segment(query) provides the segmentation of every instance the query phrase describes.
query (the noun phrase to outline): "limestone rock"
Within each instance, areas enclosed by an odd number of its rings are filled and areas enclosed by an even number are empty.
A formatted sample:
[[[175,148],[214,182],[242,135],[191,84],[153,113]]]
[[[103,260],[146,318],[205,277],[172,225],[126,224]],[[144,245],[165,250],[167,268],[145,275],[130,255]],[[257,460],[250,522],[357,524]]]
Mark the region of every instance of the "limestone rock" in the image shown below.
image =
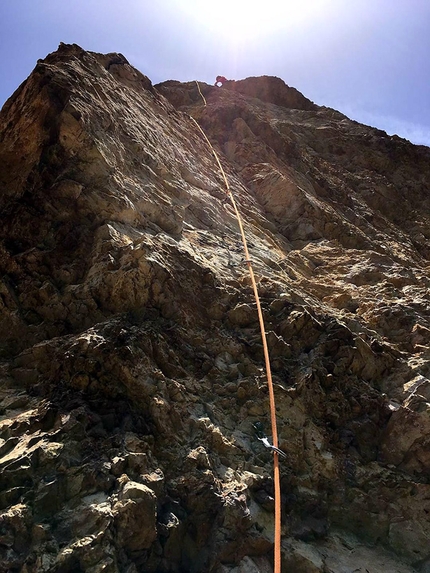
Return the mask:
[[[253,77],[243,80],[226,82],[225,87],[236,92],[258,99],[264,102],[271,103],[281,107],[304,110],[310,110],[315,111],[318,107],[310,101],[294,88],[287,86],[283,80],[277,77],[265,76]]]
[[[155,540],[157,536],[156,528],[157,516],[157,498],[153,491],[144,485],[130,481],[126,483],[119,496],[119,500],[112,508],[118,533],[118,541],[122,547],[130,551],[141,551],[149,548]]]
[[[318,106],[278,78],[265,77],[226,82],[222,89],[202,83],[169,81],[155,86],[120,54],[96,54],[66,43],[42,61],[2,108],[0,121],[0,571],[118,573],[149,572],[268,573],[274,544],[272,454],[255,436],[253,422],[261,421],[270,435],[269,402],[258,316],[236,217],[213,153],[193,120],[201,126],[217,152],[241,214],[258,288],[271,360],[277,411],[279,446],[287,455],[281,462],[283,569],[303,573],[368,571],[374,573],[410,573],[429,570],[429,503],[430,249],[430,150],[358,123],[329,108]]]

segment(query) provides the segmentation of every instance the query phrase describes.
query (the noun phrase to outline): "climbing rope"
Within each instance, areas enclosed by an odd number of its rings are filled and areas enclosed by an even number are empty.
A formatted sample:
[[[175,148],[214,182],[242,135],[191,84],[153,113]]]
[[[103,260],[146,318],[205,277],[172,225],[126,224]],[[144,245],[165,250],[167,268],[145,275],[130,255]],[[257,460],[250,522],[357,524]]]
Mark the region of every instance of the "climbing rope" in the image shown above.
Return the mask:
[[[268,386],[271,420],[272,440],[274,448],[273,451],[275,508],[274,539],[274,573],[281,573],[281,503],[280,480],[279,461],[277,449],[278,449],[278,441],[276,417],[276,408],[267,340],[264,322],[257,285],[249,253],[245,234],[241,216],[232,193],[224,170],[222,166],[217,153],[203,130],[194,118],[189,116],[200,132],[209,146],[222,174],[227,194],[230,200],[238,222],[244,250],[245,258],[251,280],[259,321],[261,335],[263,346],[266,374]],[[196,81],[200,94],[201,94],[200,88],[198,82]],[[206,99],[202,96],[205,106],[206,108]]]
[[[203,95],[201,91],[200,86],[197,80],[196,79],[196,84],[200,95],[204,103],[205,108],[207,104],[206,101],[206,100]]]

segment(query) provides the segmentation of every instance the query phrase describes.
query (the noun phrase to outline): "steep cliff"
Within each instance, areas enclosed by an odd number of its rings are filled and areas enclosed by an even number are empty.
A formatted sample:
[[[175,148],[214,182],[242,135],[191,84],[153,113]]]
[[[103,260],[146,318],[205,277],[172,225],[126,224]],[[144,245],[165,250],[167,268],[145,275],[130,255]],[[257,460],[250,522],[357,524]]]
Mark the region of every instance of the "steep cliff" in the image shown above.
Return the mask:
[[[0,115],[0,399],[0,572],[168,572],[265,573],[271,570],[273,531],[272,454],[256,440],[252,424],[260,419],[269,431],[268,397],[256,311],[237,224],[215,158],[190,116],[199,123],[217,150],[242,215],[262,302],[274,377],[280,445],[288,457],[281,462],[283,518],[283,570],[299,573],[405,573],[430,571],[430,335],[430,150],[353,121],[333,109],[317,106],[277,77],[248,78],[217,88],[203,84],[168,81],[155,87],[120,54],[99,55],[63,43],[56,52],[39,61],[32,74],[6,103]]]

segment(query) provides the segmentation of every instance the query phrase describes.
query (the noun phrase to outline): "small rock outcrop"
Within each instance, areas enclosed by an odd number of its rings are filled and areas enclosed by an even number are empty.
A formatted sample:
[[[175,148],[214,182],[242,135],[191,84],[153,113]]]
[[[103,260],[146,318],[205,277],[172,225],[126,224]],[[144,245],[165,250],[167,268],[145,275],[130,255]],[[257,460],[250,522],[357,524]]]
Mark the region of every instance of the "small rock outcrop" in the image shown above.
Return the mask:
[[[271,571],[273,544],[272,456],[255,437],[252,424],[260,419],[269,431],[268,396],[257,316],[235,215],[226,198],[223,179],[214,157],[192,118],[202,127],[218,153],[242,215],[260,295],[269,344],[277,405],[280,448],[288,455],[281,465],[283,570],[304,573],[368,571],[374,573],[425,573],[430,571],[429,417],[430,413],[430,150],[353,121],[334,110],[316,105],[278,78],[265,77],[226,82],[222,87],[171,81],[155,86],[120,54],[97,54],[66,44],[44,59],[4,105],[0,119],[0,572],[111,573],[163,572],[264,573]]]
[[[237,81],[229,81],[224,84],[224,87],[238,93],[260,100],[260,101],[289,109],[316,111],[319,107],[305,97],[296,89],[285,84],[283,80],[279,78],[270,76],[263,76],[259,77],[253,77]]]

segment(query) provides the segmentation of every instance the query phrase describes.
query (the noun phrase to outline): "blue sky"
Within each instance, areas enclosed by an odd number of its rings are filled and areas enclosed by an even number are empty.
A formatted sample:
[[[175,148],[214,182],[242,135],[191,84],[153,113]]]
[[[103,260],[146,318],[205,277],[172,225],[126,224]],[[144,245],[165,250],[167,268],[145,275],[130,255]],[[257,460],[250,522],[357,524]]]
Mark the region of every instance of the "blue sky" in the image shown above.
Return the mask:
[[[186,81],[197,79],[212,84],[219,73],[232,80],[261,75],[276,75],[318,104],[335,108],[356,120],[397,134],[415,143],[430,145],[430,0],[260,0],[219,0],[215,3],[205,0],[69,0],[0,0],[0,78],[0,106],[33,69],[38,59],[55,50],[60,42],[75,43],[88,50],[102,52],[120,52],[155,83],[170,79]]]

